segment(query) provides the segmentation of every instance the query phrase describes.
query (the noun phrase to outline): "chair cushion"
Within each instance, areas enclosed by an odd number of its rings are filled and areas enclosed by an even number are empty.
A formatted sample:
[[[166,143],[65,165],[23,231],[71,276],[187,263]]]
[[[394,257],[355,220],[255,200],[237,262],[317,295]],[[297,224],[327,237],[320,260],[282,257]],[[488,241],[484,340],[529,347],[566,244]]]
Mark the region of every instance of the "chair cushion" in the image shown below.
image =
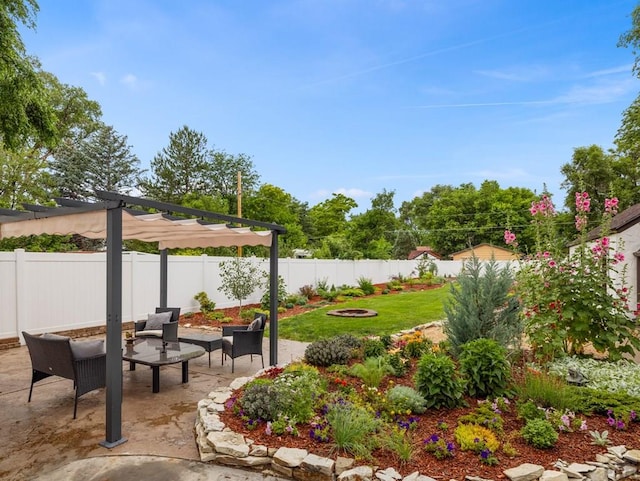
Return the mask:
[[[259,330],[261,326],[262,321],[259,317],[255,319],[249,325],[247,329],[249,331]]]
[[[230,348],[232,346],[233,342],[233,337],[231,336],[226,336],[222,337],[222,345],[228,347],[226,348]]]
[[[83,359],[88,358],[105,353],[104,344],[104,340],[100,339],[99,340],[95,340],[71,341],[70,344],[71,350],[75,359]]]
[[[161,338],[163,334],[163,332],[161,329],[157,330],[148,330],[144,330],[138,331],[135,333],[136,337],[157,337]]]
[[[40,336],[44,339],[59,340],[67,340],[71,339],[67,336],[64,336],[56,334],[50,333],[45,333]]]
[[[170,322],[172,314],[171,312],[163,312],[161,313],[148,314],[148,318],[145,326],[144,331],[151,330],[162,330],[162,324]]]

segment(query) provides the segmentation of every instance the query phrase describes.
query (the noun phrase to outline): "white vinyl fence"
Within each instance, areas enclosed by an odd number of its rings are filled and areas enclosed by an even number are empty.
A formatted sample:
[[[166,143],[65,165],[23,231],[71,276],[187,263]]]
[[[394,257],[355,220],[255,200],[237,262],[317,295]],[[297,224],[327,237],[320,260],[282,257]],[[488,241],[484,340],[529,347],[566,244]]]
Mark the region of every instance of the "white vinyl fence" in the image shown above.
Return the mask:
[[[13,252],[0,252],[0,339],[19,337],[22,330],[33,334],[99,326],[106,324],[106,253],[32,253],[19,249]],[[400,260],[332,260],[279,258],[279,274],[284,280],[288,293],[295,293],[304,285],[315,285],[320,281],[326,281],[330,285],[356,285],[359,277],[369,278],[373,283],[388,282],[393,275],[410,276],[416,268],[418,261]],[[168,306],[180,306],[183,312],[199,310],[199,306],[192,296],[204,290],[219,308],[235,306],[237,301],[227,298],[220,290],[219,263],[230,258],[203,256],[168,256]],[[123,253],[122,316],[123,321],[144,319],[159,304],[160,290],[160,256],[133,252]],[[439,276],[456,276],[461,268],[461,261],[436,261]],[[259,303],[266,288],[259,288],[244,304]],[[266,273],[269,269],[269,259],[251,258]]]

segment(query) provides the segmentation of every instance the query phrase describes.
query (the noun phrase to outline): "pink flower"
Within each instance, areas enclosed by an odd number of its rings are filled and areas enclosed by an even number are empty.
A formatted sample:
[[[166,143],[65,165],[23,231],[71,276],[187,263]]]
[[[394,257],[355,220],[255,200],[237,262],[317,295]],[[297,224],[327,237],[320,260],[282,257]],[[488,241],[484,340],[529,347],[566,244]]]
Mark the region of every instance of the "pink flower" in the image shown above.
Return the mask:
[[[265,434],[270,435],[272,434],[272,430],[271,423],[272,422],[268,421],[265,428]]]
[[[605,212],[610,213],[615,215],[617,212],[618,203],[618,199],[614,197],[614,198],[609,199],[605,199],[604,203],[605,207]]]
[[[606,248],[607,247],[610,245],[610,242],[608,237],[603,237],[601,240],[601,245]]]
[[[585,420],[582,420],[582,422],[579,429],[581,430],[579,431],[586,431],[588,429],[587,424]]]
[[[548,263],[549,267],[554,268],[552,267],[556,267],[557,264],[556,263],[554,260],[550,260]]]
[[[512,244],[516,241],[516,235],[509,230],[505,230],[504,234],[504,238],[505,242],[507,245]]]
[[[548,258],[550,257],[550,253],[548,251],[544,251],[546,252],[542,252],[544,253],[542,254],[544,258]]]
[[[614,255],[614,257],[615,261],[619,262],[623,262],[625,259],[625,257],[623,253],[621,252],[616,252]]]

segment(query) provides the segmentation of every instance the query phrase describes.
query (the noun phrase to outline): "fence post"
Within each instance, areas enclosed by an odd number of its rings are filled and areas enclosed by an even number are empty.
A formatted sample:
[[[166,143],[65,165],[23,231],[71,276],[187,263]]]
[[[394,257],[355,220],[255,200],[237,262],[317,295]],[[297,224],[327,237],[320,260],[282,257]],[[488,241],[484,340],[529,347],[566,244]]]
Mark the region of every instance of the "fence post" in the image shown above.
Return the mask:
[[[26,282],[25,278],[26,268],[26,254],[24,249],[14,249],[15,260],[14,262],[15,272],[15,323],[17,336],[22,340],[21,334],[25,327],[24,313],[26,304]]]

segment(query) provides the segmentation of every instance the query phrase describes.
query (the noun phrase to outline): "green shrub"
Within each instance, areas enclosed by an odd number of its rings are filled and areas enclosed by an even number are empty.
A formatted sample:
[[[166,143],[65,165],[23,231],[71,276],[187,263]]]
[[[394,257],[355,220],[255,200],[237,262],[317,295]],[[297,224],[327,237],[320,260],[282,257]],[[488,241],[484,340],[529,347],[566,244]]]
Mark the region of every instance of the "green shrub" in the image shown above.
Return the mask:
[[[401,377],[405,375],[408,368],[406,360],[398,353],[395,353],[388,356],[388,360],[389,364],[393,369],[393,375],[397,377]]]
[[[519,305],[517,299],[511,293],[513,278],[511,270],[507,267],[500,269],[494,260],[484,264],[474,257],[464,263],[463,269],[457,279],[457,283],[450,285],[451,298],[444,306],[446,317],[443,327],[454,353],[458,355],[463,344],[481,338],[494,339],[507,348],[518,345],[523,331],[523,326],[518,314]]]
[[[380,335],[380,340],[383,344],[386,350],[390,349],[393,344],[393,341],[391,335],[386,334],[381,336]]]
[[[333,364],[346,364],[352,356],[351,354],[352,350],[346,343],[334,337],[334,338],[320,340],[312,343],[305,349],[305,358],[308,363],[314,366],[330,366]]]
[[[194,300],[196,300],[200,305],[200,309],[203,314],[208,317],[208,315],[214,312],[216,303],[210,300],[206,292],[203,291],[198,293],[194,296]]]
[[[487,401],[478,405],[478,407],[468,414],[458,418],[458,424],[476,424],[487,428],[499,435],[503,434],[504,430],[504,421],[498,410],[497,403],[492,403]]]
[[[467,391],[471,396],[484,398],[502,396],[506,391],[510,378],[510,365],[506,358],[507,354],[506,349],[493,339],[477,339],[461,346],[460,365],[460,371],[467,381]]]
[[[426,399],[428,408],[440,408],[444,407],[451,408],[458,406],[464,403],[463,397],[464,387],[464,383],[457,374],[453,360],[447,356],[428,353],[422,356],[418,362],[417,370],[414,379],[416,388]]]
[[[382,380],[386,375],[393,374],[393,368],[388,363],[384,357],[368,357],[361,363],[354,364],[349,370],[349,375],[360,378],[367,387],[373,387],[377,388],[380,384]]]
[[[364,297],[364,293],[361,289],[357,288],[356,288],[346,287],[348,288],[343,288],[339,291],[341,296],[348,297]]]
[[[527,443],[537,448],[542,449],[550,448],[554,446],[558,439],[558,434],[551,423],[544,419],[533,419],[528,421],[521,431],[521,435]]]
[[[381,340],[368,338],[363,341],[363,358],[374,357],[378,357],[383,355],[387,352],[385,346]]]
[[[345,345],[350,351],[356,351],[362,348],[363,343],[361,339],[351,334],[346,333],[344,334],[339,334],[333,338],[335,341]]]
[[[334,448],[356,457],[363,458],[371,458],[371,451],[375,446],[375,437],[371,436],[378,430],[380,423],[375,416],[364,408],[348,403],[336,403],[329,406],[326,418],[331,428],[331,437],[334,443]]]
[[[246,416],[250,419],[261,419],[267,421],[272,421],[276,419],[282,407],[283,399],[279,397],[277,388],[274,390],[273,381],[268,379],[257,379],[247,385],[239,401]]]
[[[289,419],[296,423],[306,423],[313,417],[316,400],[318,399],[318,393],[326,389],[326,382],[321,377],[317,369],[314,368],[310,369],[301,369],[285,371],[274,380],[272,387],[277,393],[276,397],[280,402],[280,407],[278,414],[280,417]]]
[[[269,275],[264,272],[263,281],[266,289],[264,293],[261,298],[261,308],[265,310],[269,310],[271,303],[270,294]],[[278,278],[278,290],[277,294],[278,298],[276,303],[278,306],[283,305],[287,297],[287,291],[285,282],[283,277],[279,275]]]
[[[311,285],[305,285],[299,288],[299,294],[305,297],[309,300],[314,297],[317,293],[315,288]]]
[[[568,404],[571,406],[570,410],[588,414],[594,413],[602,415],[607,415],[610,409],[615,417],[623,416],[631,411],[634,411],[639,414],[635,421],[640,421],[640,398],[630,395],[625,392],[612,392],[608,391],[582,387],[568,386],[569,398]]]
[[[427,352],[432,348],[433,344],[431,340],[425,338],[420,340],[409,340],[402,350],[404,356],[408,358],[420,358],[423,354]]]
[[[535,419],[545,419],[545,410],[537,406],[535,402],[529,400],[525,402],[518,402],[516,409],[519,417],[528,421]]]
[[[424,413],[426,409],[426,401],[422,395],[410,386],[397,385],[387,391],[386,398],[390,410],[397,412],[405,412],[410,411],[411,413],[418,414]]]
[[[572,389],[560,377],[541,371],[527,369],[524,374],[523,379],[518,382],[515,387],[518,398],[524,401],[531,400],[537,405],[544,408],[552,407],[559,411],[574,410],[579,407],[572,398]]]
[[[359,288],[364,294],[365,295],[370,295],[375,293],[375,288],[372,282],[372,280],[364,277],[359,277],[357,280]]]

